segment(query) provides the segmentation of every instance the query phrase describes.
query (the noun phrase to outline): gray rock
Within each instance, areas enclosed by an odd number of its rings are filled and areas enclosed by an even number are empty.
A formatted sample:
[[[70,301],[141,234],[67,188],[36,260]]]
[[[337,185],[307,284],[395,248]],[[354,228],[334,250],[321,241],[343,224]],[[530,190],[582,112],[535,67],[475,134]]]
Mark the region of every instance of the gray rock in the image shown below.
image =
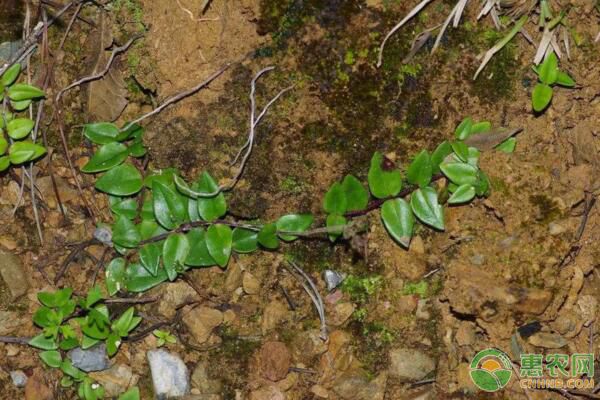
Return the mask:
[[[181,359],[176,355],[161,349],[157,350],[152,350],[147,352],[147,356],[150,366],[155,395],[159,399],[165,399],[170,397],[187,395],[190,389],[189,375],[187,367]]]
[[[430,373],[434,371],[436,366],[434,360],[426,354],[416,349],[398,348],[390,351],[390,366],[389,370],[390,376],[405,381],[415,381],[423,379]]]
[[[528,338],[528,342],[534,346],[552,349],[556,349],[561,348],[567,345],[567,340],[559,334],[543,332],[537,332]]]
[[[68,352],[68,356],[71,360],[74,366],[86,372],[100,371],[108,369],[111,366],[106,352],[106,347],[104,343],[102,343],[85,350],[78,347]]]
[[[10,252],[0,248],[0,274],[11,294],[13,299],[15,299],[25,294],[29,288],[29,284],[20,259],[15,255]]]
[[[348,274],[342,273],[338,273],[337,271],[329,270],[325,270],[323,273],[323,278],[326,284],[328,291],[331,291],[338,287],[346,278]]]
[[[20,318],[17,312],[5,311],[0,311],[0,335],[8,335],[16,333],[20,328],[21,326],[26,325],[26,321]]]
[[[117,364],[104,371],[98,372],[92,372],[89,376],[104,387],[106,396],[116,397],[127,390],[132,382],[133,376],[132,370],[128,365]]]
[[[470,256],[470,260],[473,265],[480,266],[484,264],[485,260],[485,256],[481,254],[476,254],[471,257]]]
[[[14,385],[19,388],[25,387],[26,384],[28,379],[27,375],[22,371],[20,370],[10,371],[10,375]]]
[[[208,363],[204,361],[200,361],[196,366],[192,374],[191,379],[193,387],[199,390],[201,394],[218,394],[222,392],[222,385],[221,381],[215,379],[211,379],[208,373],[209,367]]]
[[[348,400],[383,400],[387,382],[387,373],[382,373],[375,378],[376,379],[369,380],[366,375],[360,371],[352,371],[342,375],[334,382],[333,391],[343,399]]]
[[[12,41],[4,42],[0,44],[0,63],[3,63],[9,60],[12,56],[14,54],[21,48],[22,44],[22,40],[18,40],[16,41]],[[26,67],[26,59],[21,63],[22,67]]]

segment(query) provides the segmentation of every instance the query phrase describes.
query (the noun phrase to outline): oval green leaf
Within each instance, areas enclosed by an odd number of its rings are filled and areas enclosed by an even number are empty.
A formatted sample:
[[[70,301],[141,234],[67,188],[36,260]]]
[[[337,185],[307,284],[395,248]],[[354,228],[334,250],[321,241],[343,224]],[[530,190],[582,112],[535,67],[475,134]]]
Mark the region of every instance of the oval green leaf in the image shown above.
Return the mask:
[[[444,221],[443,208],[438,202],[437,193],[432,187],[427,187],[416,190],[411,196],[410,202],[412,210],[418,219],[424,223],[440,230],[444,230]]]
[[[278,231],[297,232],[303,232],[307,230],[311,225],[314,219],[311,214],[290,214],[281,217],[277,220],[276,225]],[[281,233],[279,233],[279,237],[285,241],[292,241],[298,238],[297,236]]]
[[[407,179],[409,183],[423,187],[427,186],[430,182],[432,177],[433,169],[431,161],[430,156],[427,150],[423,150],[418,154],[409,166],[407,172]]]
[[[400,244],[406,248],[409,247],[413,232],[415,219],[410,206],[404,199],[393,199],[391,200],[387,200],[383,205],[381,211],[381,216],[388,233]]]
[[[112,239],[114,243],[120,246],[127,248],[136,248],[141,240],[141,236],[138,230],[131,220],[123,216],[119,216],[118,220],[116,222],[113,226],[112,231]]]
[[[151,275],[141,264],[135,263],[129,265],[126,271],[126,282],[128,291],[133,292],[144,292],[160,284],[168,279],[165,269],[159,269],[158,274],[155,276]]]
[[[448,163],[442,163],[440,167],[445,176],[451,180],[454,183],[458,185],[469,184],[474,184],[477,179],[477,175],[478,169],[472,165],[467,163],[455,162],[450,162]]]
[[[276,249],[279,245],[279,239],[277,236],[277,229],[276,225],[271,223],[264,226],[259,232],[257,237],[259,244],[268,249]]]
[[[96,183],[95,187],[99,190],[112,195],[119,196],[127,196],[132,195],[140,191],[142,187],[142,177],[137,168],[130,164],[126,163],[117,166],[111,169],[99,178]]]
[[[162,250],[159,244],[155,243],[148,243],[140,248],[139,252],[139,256],[141,264],[146,268],[151,275],[156,276],[160,265],[160,257],[162,253]]]
[[[128,156],[129,152],[127,146],[121,143],[113,142],[101,146],[88,162],[81,168],[82,172],[91,173],[105,171],[114,167],[122,163]]]
[[[169,235],[165,241],[163,247],[163,264],[169,278],[172,281],[176,279],[178,273],[181,272],[190,249],[190,246],[187,237],[183,234],[179,233]]]
[[[114,296],[118,292],[126,287],[126,283],[125,279],[126,277],[125,272],[126,262],[124,258],[114,258],[106,267],[105,276],[105,280],[107,289],[110,296]]]
[[[45,93],[40,89],[34,86],[25,84],[15,84],[8,89],[8,94],[9,98],[13,101],[21,101],[40,98],[44,97]]]
[[[470,117],[466,117],[457,127],[455,131],[455,137],[459,140],[465,140],[472,132],[473,121]]]
[[[532,104],[534,111],[539,112],[543,111],[550,103],[553,95],[553,89],[549,86],[545,84],[538,83],[534,88],[532,95]]]
[[[19,63],[15,63],[5,71],[2,75],[0,79],[0,84],[3,86],[7,87],[11,85],[15,82],[19,75],[21,71],[21,66]]]
[[[371,193],[377,198],[384,198],[397,195],[399,193],[402,186],[402,178],[399,170],[387,170],[383,168],[384,158],[380,152],[375,152],[371,160],[370,167],[368,174],[368,182]]]
[[[32,161],[42,156],[46,153],[46,149],[42,146],[34,143],[30,141],[20,141],[12,144],[9,149],[9,156],[11,164],[20,164],[28,161]]]
[[[347,199],[345,190],[341,183],[335,182],[330,188],[325,195],[323,202],[323,209],[328,213],[344,214],[347,209]]]
[[[233,239],[232,247],[235,252],[240,253],[250,253],[258,249],[258,236],[257,232],[248,229],[240,228],[235,228],[233,231]]]
[[[367,206],[369,198],[369,193],[361,183],[358,179],[351,175],[347,175],[342,182],[342,186],[345,193],[346,200],[347,202],[346,207],[346,211],[354,211],[363,210]]]
[[[214,197],[201,197],[196,200],[198,205],[198,212],[203,220],[211,222],[225,215],[227,208],[225,198],[223,193],[220,193]],[[198,182],[196,182],[194,189],[199,192],[208,193],[212,193],[218,190],[219,186],[209,173],[204,172]]]
[[[185,222],[187,215],[187,204],[185,204],[183,197],[178,194],[175,190],[170,187],[163,184],[157,180],[154,180],[152,184],[153,200],[153,209],[156,218],[161,225],[167,229],[173,229],[181,223]]]
[[[187,237],[190,244],[190,250],[185,262],[186,265],[194,267],[204,267],[216,265],[216,262],[209,253],[206,241],[206,233],[204,229],[200,228],[196,228],[187,233]],[[234,238],[235,236],[235,230],[234,232]]]
[[[120,132],[119,128],[114,124],[106,122],[96,123],[86,124],[84,127],[84,134],[88,139],[94,143],[99,144],[106,144],[117,141],[118,137],[119,139]]]
[[[471,201],[475,196],[476,192],[474,186],[469,184],[464,184],[459,186],[448,200],[448,204],[458,204],[465,203]]]
[[[221,224],[216,224],[211,226],[207,229],[206,238],[206,243],[209,253],[219,266],[224,267],[227,265],[231,254],[232,244],[232,232],[229,226]]]

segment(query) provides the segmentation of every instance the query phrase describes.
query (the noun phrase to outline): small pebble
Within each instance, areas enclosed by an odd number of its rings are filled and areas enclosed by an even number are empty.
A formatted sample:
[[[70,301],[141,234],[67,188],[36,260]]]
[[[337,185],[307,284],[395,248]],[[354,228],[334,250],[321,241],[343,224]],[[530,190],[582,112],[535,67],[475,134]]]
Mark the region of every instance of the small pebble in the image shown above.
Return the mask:
[[[27,382],[28,378],[26,374],[22,371],[20,370],[10,371],[10,375],[14,385],[19,388],[21,388],[25,386]]]

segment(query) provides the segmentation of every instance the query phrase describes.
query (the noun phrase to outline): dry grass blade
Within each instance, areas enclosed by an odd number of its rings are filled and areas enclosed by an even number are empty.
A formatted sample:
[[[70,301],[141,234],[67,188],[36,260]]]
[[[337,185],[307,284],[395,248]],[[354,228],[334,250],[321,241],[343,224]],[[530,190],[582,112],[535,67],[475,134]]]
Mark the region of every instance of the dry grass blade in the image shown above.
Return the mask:
[[[408,21],[421,11],[426,5],[433,0],[424,0],[420,3],[408,13],[404,19],[403,19],[388,32],[381,44],[379,50],[378,58],[377,67],[381,67],[383,59],[383,51],[386,43],[390,37]]]
[[[438,47],[445,32],[450,23],[450,22],[456,14],[460,3],[457,3],[457,4],[450,13],[442,26],[434,44],[431,53],[433,54]]]
[[[455,8],[454,18],[453,22],[453,26],[454,28],[458,27],[460,20],[465,8],[468,1],[469,0],[460,0],[457,4]]]
[[[286,265],[286,267],[291,274],[299,281],[313,302],[318,312],[321,324],[321,337],[325,342],[328,338],[328,332],[325,315],[325,310],[322,299],[316,286],[312,280],[297,264],[289,260],[288,264],[292,266],[293,270]]]
[[[536,65],[542,61],[546,54],[548,47],[552,41],[553,32],[546,27],[543,34],[537,49],[534,59],[533,63]]]
[[[481,64],[477,70],[474,76],[474,80],[478,77],[479,73],[484,69],[494,55],[502,49],[523,27],[527,20],[527,16],[522,16],[508,34],[503,38],[495,45],[485,53]]]

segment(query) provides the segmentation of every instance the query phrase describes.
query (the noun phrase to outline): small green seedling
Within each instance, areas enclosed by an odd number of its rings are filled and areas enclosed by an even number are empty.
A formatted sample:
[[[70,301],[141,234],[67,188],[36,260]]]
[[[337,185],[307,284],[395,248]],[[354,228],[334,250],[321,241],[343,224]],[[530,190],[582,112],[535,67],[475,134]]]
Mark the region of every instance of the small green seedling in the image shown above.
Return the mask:
[[[42,306],[34,313],[33,322],[42,329],[42,333],[34,337],[29,341],[29,345],[45,351],[40,353],[40,357],[45,364],[52,368],[59,368],[64,374],[61,380],[61,386],[66,388],[78,384],[77,391],[80,399],[87,400],[98,400],[104,398],[104,390],[102,386],[95,382],[84,372],[75,367],[68,358],[64,358],[62,353],[77,347],[87,349],[102,341],[106,343],[107,352],[110,357],[115,355],[123,339],[141,322],[141,318],[134,315],[134,307],[129,308],[115,320],[111,321],[110,314],[107,306],[103,302],[103,297],[97,285],[90,290],[85,298],[73,299],[73,289],[66,288],[53,292],[38,292],[38,299]],[[127,400],[140,399],[133,392],[123,398]]]
[[[161,347],[168,343],[173,344],[177,343],[176,342],[176,338],[170,332],[166,331],[159,330],[155,330],[154,329],[153,334],[158,340],[157,341],[157,347]]]
[[[557,57],[554,53],[550,53],[546,57],[544,61],[538,66],[533,67],[534,72],[538,75],[539,82],[536,84],[532,93],[532,105],[535,112],[543,112],[549,105],[553,96],[553,86],[557,85],[571,88],[575,86],[575,82],[571,76],[565,72],[559,70]]]

